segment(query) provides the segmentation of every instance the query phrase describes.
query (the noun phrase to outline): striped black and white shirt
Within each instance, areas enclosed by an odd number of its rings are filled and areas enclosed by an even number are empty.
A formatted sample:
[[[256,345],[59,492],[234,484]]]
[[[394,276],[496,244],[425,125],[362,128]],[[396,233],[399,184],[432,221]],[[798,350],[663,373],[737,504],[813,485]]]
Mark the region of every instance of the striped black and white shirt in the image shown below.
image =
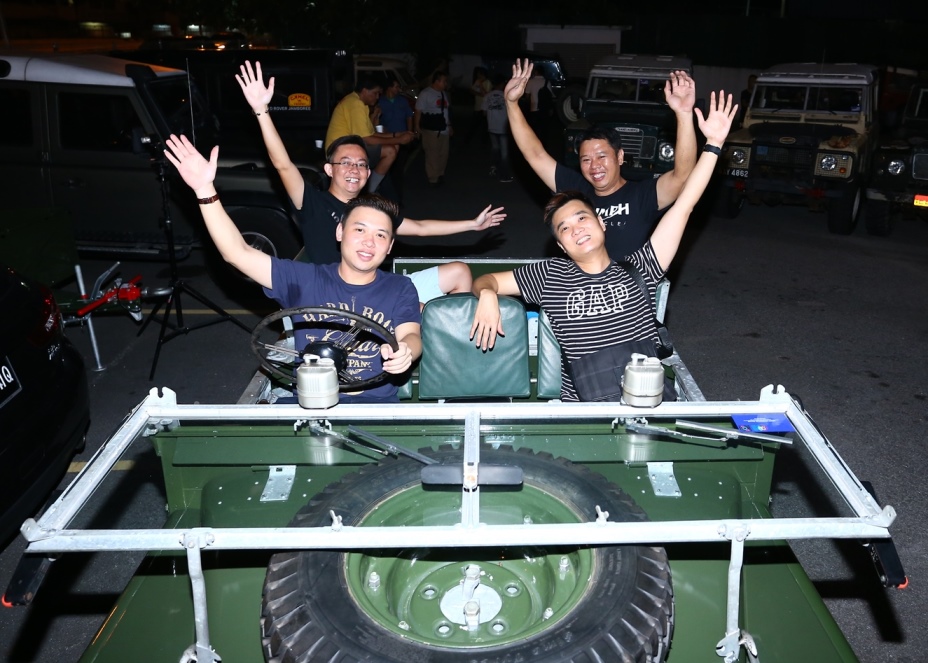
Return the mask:
[[[538,304],[546,311],[553,332],[566,358],[570,361],[612,345],[628,341],[657,338],[652,302],[657,281],[664,275],[650,241],[625,258],[640,270],[649,290],[647,299],[632,277],[614,261],[600,274],[586,274],[570,258],[554,258],[514,269],[514,276],[525,302]],[[575,401],[579,400],[570,378],[562,369],[561,400]]]

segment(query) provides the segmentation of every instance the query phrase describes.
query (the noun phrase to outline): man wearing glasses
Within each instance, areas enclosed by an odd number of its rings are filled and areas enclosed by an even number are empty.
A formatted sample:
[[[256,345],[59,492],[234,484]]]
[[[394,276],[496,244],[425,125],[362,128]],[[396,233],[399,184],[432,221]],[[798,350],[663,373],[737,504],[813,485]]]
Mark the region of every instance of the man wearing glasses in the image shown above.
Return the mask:
[[[325,147],[328,148],[336,139],[350,135],[362,136],[368,155],[368,161],[373,165],[368,184],[368,191],[375,192],[397,158],[400,146],[408,144],[417,136],[410,130],[375,132],[374,122],[380,123],[381,110],[378,103],[382,92],[381,84],[368,76],[359,79],[354,91],[345,96],[333,109],[325,140]]]
[[[325,173],[331,178],[328,191],[320,191],[307,184],[301,172],[291,160],[267,110],[274,91],[274,77],[265,86],[260,64],[247,62],[236,77],[250,106],[258,121],[271,162],[279,174],[298,217],[304,241],[304,261],[316,264],[331,264],[339,261],[341,256],[335,231],[347,203],[358,196],[368,182],[370,173],[366,144],[360,136],[344,136],[333,141],[326,149]],[[490,204],[473,219],[456,221],[434,220],[415,220],[403,217],[395,231],[398,236],[440,236],[469,231],[481,231],[499,225],[506,216],[502,207],[494,208]],[[413,280],[422,303],[443,294],[471,291],[471,275],[466,263],[452,262],[414,274]]]

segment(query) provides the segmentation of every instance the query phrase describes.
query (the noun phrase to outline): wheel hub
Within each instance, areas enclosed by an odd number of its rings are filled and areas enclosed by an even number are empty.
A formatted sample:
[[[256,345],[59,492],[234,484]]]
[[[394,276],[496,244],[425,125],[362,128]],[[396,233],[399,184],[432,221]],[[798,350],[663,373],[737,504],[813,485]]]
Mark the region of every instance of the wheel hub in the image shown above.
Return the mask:
[[[440,608],[446,619],[453,623],[466,626],[468,630],[476,630],[478,625],[492,620],[500,611],[502,607],[502,599],[499,593],[491,587],[480,583],[480,577],[484,573],[478,565],[468,565],[465,569],[465,577],[460,584],[448,590],[443,596],[440,602]]]

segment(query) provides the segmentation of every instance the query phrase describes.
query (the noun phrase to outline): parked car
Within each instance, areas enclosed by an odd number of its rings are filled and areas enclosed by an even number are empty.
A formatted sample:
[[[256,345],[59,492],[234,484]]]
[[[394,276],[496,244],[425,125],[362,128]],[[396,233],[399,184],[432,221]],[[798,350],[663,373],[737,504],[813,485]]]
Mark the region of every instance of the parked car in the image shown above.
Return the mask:
[[[720,163],[723,173],[721,211],[733,218],[738,215],[746,199],[754,202],[803,204],[814,210],[827,212],[829,231],[838,234],[850,234],[856,225],[867,174],[879,134],[878,109],[878,69],[872,65],[799,63],[778,65],[760,73],[741,129],[729,135]]]
[[[594,125],[615,128],[621,135],[625,161],[622,167],[623,178],[634,180],[651,179],[673,169],[676,137],[676,116],[665,101],[664,88],[670,72],[680,70],[692,73],[692,64],[689,59],[677,57],[623,54],[609,56],[597,63],[591,71],[578,120],[568,126],[565,132],[565,164],[578,167],[578,140],[583,131]]]
[[[0,547],[18,530],[24,518],[34,515],[65,472],[76,450],[82,448],[90,417],[89,398],[85,367],[80,354],[64,335],[61,315],[51,290],[4,266],[0,266],[0,309],[5,313],[0,318]]]
[[[355,55],[353,59],[354,67],[354,80],[356,84],[360,76],[372,76],[383,82],[384,86],[388,85],[395,78],[400,84],[403,95],[414,105],[419,92],[419,87],[415,78],[409,70],[406,62],[398,58],[378,55]]]
[[[276,127],[287,145],[292,157],[322,163],[322,153],[314,149],[314,141],[324,139],[333,108],[352,88],[352,61],[344,52],[331,49],[194,49],[183,49],[184,42],[168,42],[161,46],[128,51],[115,51],[110,54],[125,59],[188,71],[203,95],[205,103],[218,121],[219,143],[225,147],[233,147],[242,154],[264,156],[264,146],[252,112],[245,100],[235,76],[246,61],[260,61],[265,80],[275,78],[275,94],[269,105]]]
[[[165,219],[169,216],[178,259],[186,256],[192,248],[203,245],[211,247],[196,201],[170,164],[165,164],[162,146],[170,134],[187,134],[205,155],[216,143],[222,146],[216,185],[227,211],[249,242],[280,257],[294,257],[303,244],[277,173],[266,167],[266,152],[237,153],[232,144],[221,144],[217,122],[199,89],[183,71],[100,55],[0,56],[0,98],[7,120],[0,141],[0,211],[40,205],[63,209],[70,215],[79,250],[85,254],[109,254],[161,260],[169,256]],[[315,181],[319,172],[311,163],[298,161],[307,177]]]
[[[513,63],[517,60],[531,59],[534,73],[542,75],[545,79],[548,88],[552,94],[555,114],[560,122],[566,126],[578,119],[580,103],[585,87],[585,81],[569,77],[557,53],[520,52],[514,53],[487,55],[483,57],[483,62],[489,73],[491,78],[498,75],[508,79],[511,75]]]
[[[866,228],[870,234],[881,236],[889,235],[895,218],[899,216],[911,216],[928,217],[928,83],[923,83],[912,87],[902,115],[900,128],[892,134],[882,138],[879,142],[871,164],[863,215]]]

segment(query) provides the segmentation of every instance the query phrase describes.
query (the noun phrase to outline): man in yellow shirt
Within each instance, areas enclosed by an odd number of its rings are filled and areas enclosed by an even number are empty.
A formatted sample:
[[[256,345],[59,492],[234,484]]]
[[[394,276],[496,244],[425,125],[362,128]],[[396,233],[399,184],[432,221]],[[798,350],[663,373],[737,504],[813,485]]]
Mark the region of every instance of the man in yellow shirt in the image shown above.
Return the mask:
[[[382,91],[381,84],[371,77],[361,77],[354,91],[345,96],[333,110],[325,140],[325,149],[338,138],[349,135],[360,135],[365,143],[372,168],[368,182],[368,190],[374,193],[396,159],[398,152],[398,146],[410,143],[417,136],[410,131],[376,133],[374,124],[379,118],[380,111],[378,101]]]

